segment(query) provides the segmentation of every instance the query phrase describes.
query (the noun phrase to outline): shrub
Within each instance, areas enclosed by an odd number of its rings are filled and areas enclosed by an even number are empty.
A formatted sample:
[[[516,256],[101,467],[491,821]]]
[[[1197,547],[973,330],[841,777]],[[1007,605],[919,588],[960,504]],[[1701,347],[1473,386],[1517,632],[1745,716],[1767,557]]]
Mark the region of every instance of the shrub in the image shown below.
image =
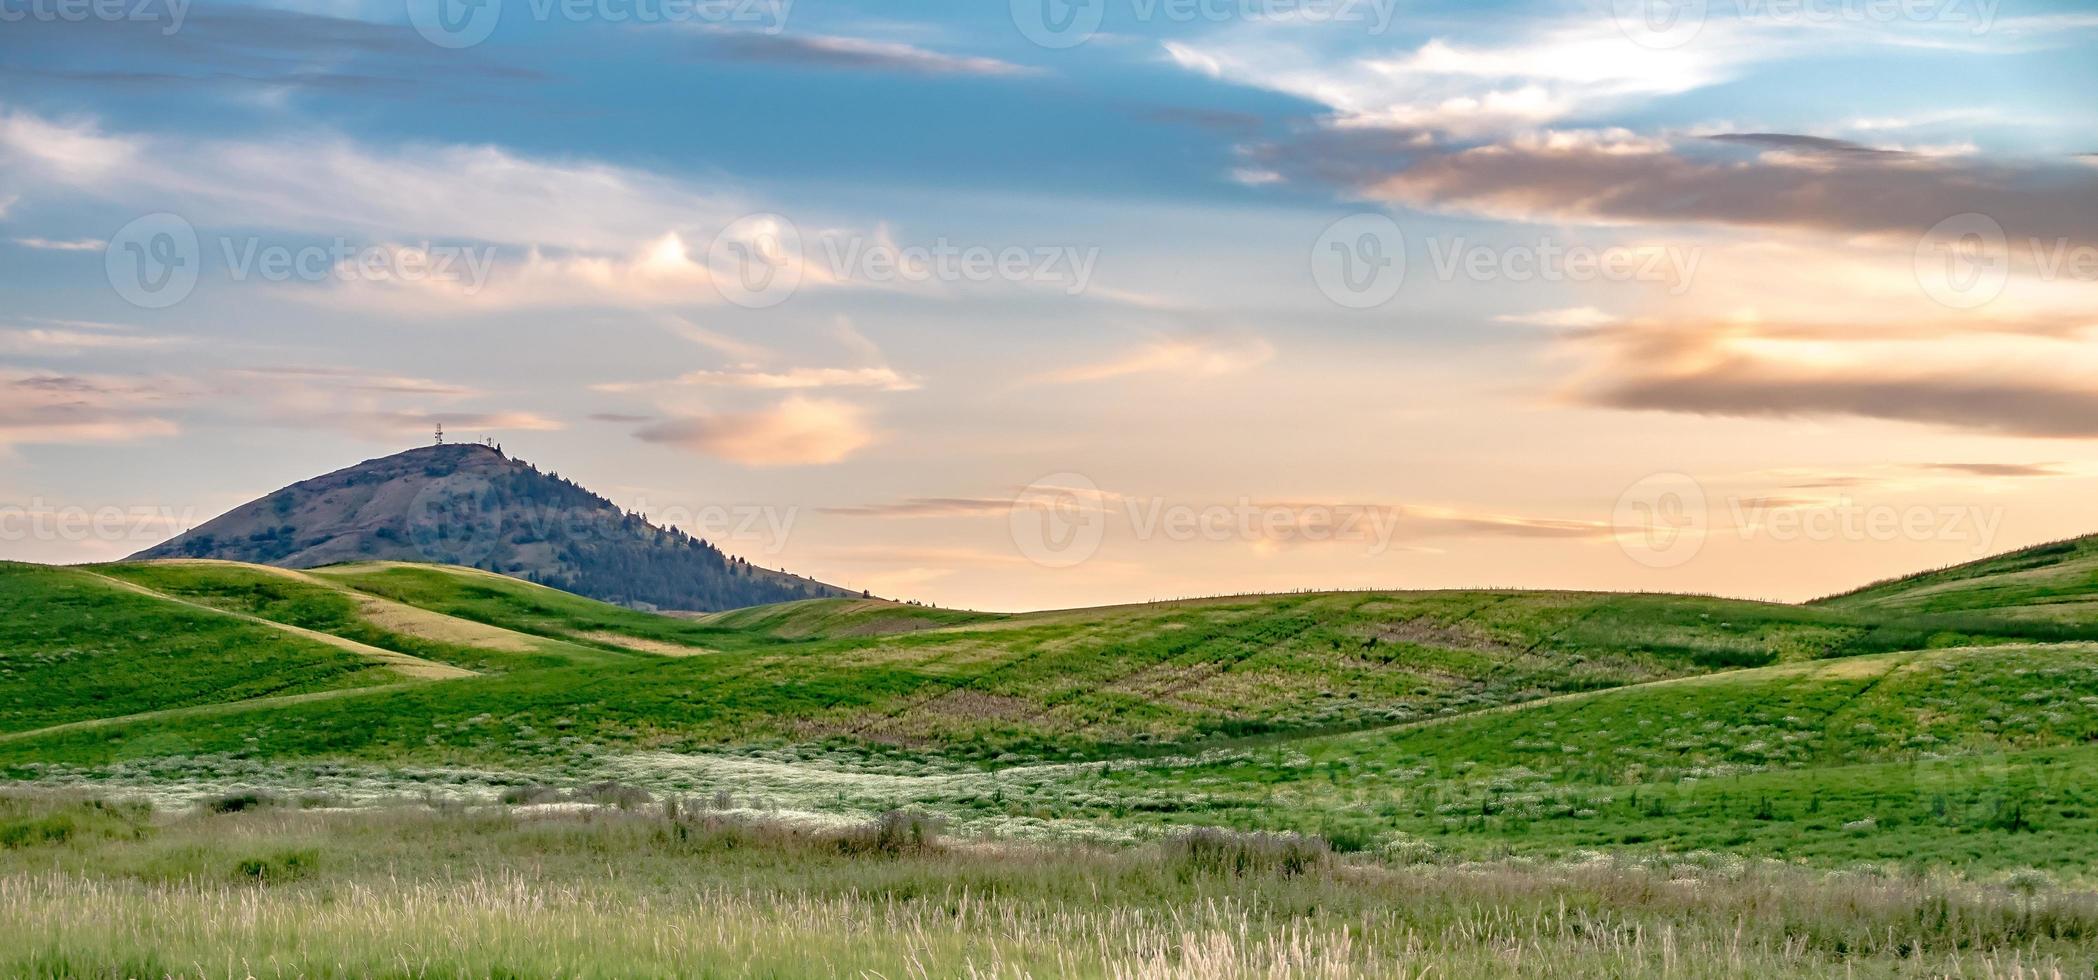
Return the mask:
[[[242,790],[210,798],[204,801],[203,807],[210,812],[224,814],[277,806],[281,802],[275,795],[256,790]]]
[[[1293,877],[1325,866],[1331,859],[1331,846],[1321,837],[1290,833],[1240,832],[1217,828],[1200,828],[1175,835],[1162,844],[1164,859],[1184,876],[1207,875],[1245,876],[1259,874],[1272,874]]]
[[[502,804],[511,806],[549,803],[558,801],[561,796],[559,791],[551,787],[540,785],[506,787],[500,794],[499,799]]]
[[[16,820],[0,823],[0,850],[63,843],[72,837],[76,829],[75,821],[67,814],[56,814],[39,818]]]
[[[266,883],[280,883],[296,880],[314,872],[319,862],[318,852],[310,848],[282,850],[263,855],[246,858],[237,862],[234,869],[236,877]]]
[[[641,788],[613,781],[590,784],[578,791],[577,798],[584,801],[614,807],[623,810],[633,810],[645,806],[653,800],[651,794]]]
[[[942,827],[938,819],[929,815],[912,811],[890,810],[867,825],[840,834],[837,840],[840,850],[849,854],[903,855],[924,853],[938,848],[938,841]]]

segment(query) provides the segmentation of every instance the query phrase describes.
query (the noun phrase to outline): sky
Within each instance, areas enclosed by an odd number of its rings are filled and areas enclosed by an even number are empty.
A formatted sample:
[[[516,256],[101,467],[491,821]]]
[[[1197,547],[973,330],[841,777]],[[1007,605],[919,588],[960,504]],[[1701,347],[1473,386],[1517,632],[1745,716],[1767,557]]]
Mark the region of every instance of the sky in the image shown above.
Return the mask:
[[[1543,4],[1369,0],[313,0],[0,0],[0,558],[65,563],[118,559],[280,486],[434,439],[484,440],[760,564],[940,606],[1019,610],[1293,589],[1527,587],[1704,592],[1793,602],[2098,527],[2098,7],[2013,0],[1616,0]]]

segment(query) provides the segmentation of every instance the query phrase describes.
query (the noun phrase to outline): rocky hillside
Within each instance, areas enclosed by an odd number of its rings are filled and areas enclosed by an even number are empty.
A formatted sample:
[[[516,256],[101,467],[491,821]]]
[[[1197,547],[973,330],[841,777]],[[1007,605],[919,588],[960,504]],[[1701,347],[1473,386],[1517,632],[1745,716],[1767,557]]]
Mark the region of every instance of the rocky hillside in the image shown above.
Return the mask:
[[[750,564],[680,530],[657,527],[574,483],[482,444],[423,447],[363,463],[290,486],[241,506],[181,536],[136,555],[134,559],[209,558],[300,568],[370,560],[398,560],[462,565],[501,573],[606,601],[661,609],[713,611],[781,601],[848,595],[847,590]]]

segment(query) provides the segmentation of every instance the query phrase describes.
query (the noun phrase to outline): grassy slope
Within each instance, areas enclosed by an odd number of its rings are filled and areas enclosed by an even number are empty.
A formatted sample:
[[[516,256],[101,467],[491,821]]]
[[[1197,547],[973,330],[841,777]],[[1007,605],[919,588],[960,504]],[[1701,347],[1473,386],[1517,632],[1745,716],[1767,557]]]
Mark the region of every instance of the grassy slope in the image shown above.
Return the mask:
[[[1623,844],[1783,853],[1823,861],[1915,857],[1998,866],[2091,861],[2098,787],[2072,773],[2090,770],[2098,733],[2098,618],[2075,615],[2078,594],[2098,594],[2081,542],[1883,585],[1807,607],[1676,596],[1510,592],[1345,593],[1231,598],[1008,616],[832,599],[680,620],[641,613],[470,570],[379,564],[327,568],[308,579],[234,566],[118,566],[103,570],[175,594],[397,648],[407,641],[352,616],[373,596],[426,611],[434,618],[547,639],[530,658],[416,645],[417,654],[507,674],[305,703],[238,705],[0,743],[0,768],[52,762],[92,766],[176,755],[533,767],[636,749],[716,750],[757,745],[843,744],[936,760],[1144,758],[1201,748],[1233,750],[1220,762],[1123,763],[1105,773],[1047,769],[989,794],[973,783],[899,795],[961,814],[1110,822],[1193,822],[1316,829],[1360,843],[1394,831],[1456,847],[1545,852]]]
[[[1820,601],[1826,607],[1911,615],[1988,610],[2055,621],[2088,622],[2098,618],[2098,535],[2050,543],[1971,563],[1881,583]]]
[[[624,656],[604,663],[513,670],[440,691],[406,690],[322,704],[273,705],[66,736],[1,755],[103,763],[182,741],[194,751],[490,763],[538,759],[577,745],[699,749],[756,742],[871,742],[905,752],[969,757],[1092,758],[1197,745],[1214,739],[1361,728],[1725,668],[1875,650],[1906,639],[1836,611],[1708,599],[1556,593],[1325,594],[1238,598],[989,618],[843,599],[755,613],[727,621],[686,621],[640,613],[481,573],[408,566],[345,566],[314,578],[473,622],[585,644],[620,639],[711,652],[687,657]],[[294,577],[224,565],[158,565],[110,570],[179,593],[465,663],[467,655],[357,628],[347,597]],[[897,623],[957,623],[891,634]]]
[[[1128,767],[1086,780],[1063,801],[1113,800],[1164,820],[1328,831],[1342,836],[1394,830],[1461,849],[1498,848],[1544,853],[1631,844],[1782,855],[1823,861],[1890,860],[1941,866],[2088,868],[2098,854],[2098,704],[2098,649],[2078,645],[1942,650],[1763,668],[1576,697],[1382,732],[1301,741],[1202,764]]]
[[[94,566],[92,570],[171,597],[325,633],[373,646],[486,673],[609,662],[625,658],[613,653],[552,638],[465,623],[350,590],[329,579],[295,571],[221,561],[175,560]]]
[[[398,683],[403,677],[370,659],[263,625],[153,599],[78,570],[0,563],[0,732],[20,732],[85,720],[261,697]]]

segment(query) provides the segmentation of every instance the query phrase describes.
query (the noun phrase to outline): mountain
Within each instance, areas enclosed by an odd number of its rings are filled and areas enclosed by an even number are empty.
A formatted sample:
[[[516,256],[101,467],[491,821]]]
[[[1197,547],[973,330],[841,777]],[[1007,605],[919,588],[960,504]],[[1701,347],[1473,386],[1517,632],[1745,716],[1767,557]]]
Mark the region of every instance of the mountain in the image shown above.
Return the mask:
[[[455,444],[419,448],[366,462],[293,485],[243,505],[176,538],[135,555],[132,559],[207,558],[298,568],[377,560],[441,563],[493,571],[597,599],[633,606],[692,611],[715,611],[774,602],[853,595],[839,587],[753,565],[679,529],[658,527],[576,484],[483,444]]]

